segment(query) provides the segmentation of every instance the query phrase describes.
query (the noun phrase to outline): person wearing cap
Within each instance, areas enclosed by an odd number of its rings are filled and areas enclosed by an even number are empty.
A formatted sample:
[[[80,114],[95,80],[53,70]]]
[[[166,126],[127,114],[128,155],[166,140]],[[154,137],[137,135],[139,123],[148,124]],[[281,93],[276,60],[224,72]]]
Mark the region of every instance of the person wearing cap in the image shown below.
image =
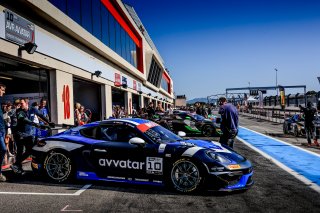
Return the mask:
[[[307,139],[308,144],[306,145],[310,146],[312,145],[311,142],[313,138],[313,134],[314,126],[313,122],[315,113],[316,113],[316,109],[313,106],[312,102],[309,101],[307,104],[307,107],[303,107],[300,105],[299,104],[300,111],[304,113],[304,119],[305,117],[304,125],[305,123],[305,128]],[[314,142],[314,144],[317,146],[319,146],[319,144],[316,139]]]
[[[221,116],[221,123],[220,127],[222,132],[219,142],[232,148],[234,143],[234,139],[238,133],[238,112],[235,106],[229,103],[227,103],[227,99],[224,97],[220,97],[219,100],[220,109],[219,107],[219,113]]]

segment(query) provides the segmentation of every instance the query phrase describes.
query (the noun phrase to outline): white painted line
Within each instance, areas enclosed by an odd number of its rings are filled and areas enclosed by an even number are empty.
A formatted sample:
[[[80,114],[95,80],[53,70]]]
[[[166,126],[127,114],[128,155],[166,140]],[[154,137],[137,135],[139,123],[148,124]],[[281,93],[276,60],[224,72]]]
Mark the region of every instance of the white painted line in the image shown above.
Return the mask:
[[[242,126],[239,127],[249,130],[247,131],[251,131],[255,133],[263,136],[277,141],[284,144],[294,147],[310,154],[314,155],[318,157],[320,157],[320,154],[315,153],[311,151],[304,149],[295,145],[293,145],[287,142],[280,140],[276,138],[274,138],[270,136],[263,134],[247,128]]]
[[[70,206],[68,205],[66,205],[62,210],[61,208],[61,212],[82,212],[82,210],[76,210],[66,209]]]
[[[77,195],[78,196],[86,190],[92,186],[92,184],[88,184],[84,186],[81,188],[81,189],[74,193],[74,195]]]
[[[91,187],[91,184],[86,184],[88,185],[83,186],[81,189],[74,193],[43,193],[27,192],[0,192],[0,196],[1,194],[10,195],[43,195],[48,196],[46,195],[51,196],[78,196],[82,193],[87,189]]]
[[[267,154],[260,150],[244,140],[238,137],[236,138],[252,149],[260,154],[267,159],[271,161],[284,170],[295,177],[296,178],[304,183],[317,192],[320,193],[320,187],[316,184],[311,181],[295,171],[291,169],[277,160],[273,158]]]

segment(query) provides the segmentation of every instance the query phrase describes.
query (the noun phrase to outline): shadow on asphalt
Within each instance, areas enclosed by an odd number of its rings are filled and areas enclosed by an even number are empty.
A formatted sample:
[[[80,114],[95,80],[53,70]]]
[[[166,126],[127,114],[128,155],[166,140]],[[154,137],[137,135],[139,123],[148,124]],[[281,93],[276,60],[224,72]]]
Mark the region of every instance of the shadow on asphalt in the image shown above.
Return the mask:
[[[26,174],[22,176],[14,174],[11,170],[8,170],[3,172],[7,179],[7,183],[17,184],[22,185],[43,186],[66,187],[68,188],[64,190],[69,190],[71,191],[78,190],[84,185],[89,184],[93,184],[88,190],[92,189],[97,190],[106,190],[111,191],[131,193],[140,194],[149,194],[170,195],[193,196],[206,196],[221,197],[228,196],[234,194],[240,194],[246,191],[244,190],[234,191],[230,192],[210,191],[204,190],[193,193],[187,194],[179,193],[168,187],[164,186],[158,186],[135,184],[125,183],[121,183],[98,181],[93,181],[75,180],[60,184],[51,182],[39,176],[34,175],[32,171],[26,171]]]

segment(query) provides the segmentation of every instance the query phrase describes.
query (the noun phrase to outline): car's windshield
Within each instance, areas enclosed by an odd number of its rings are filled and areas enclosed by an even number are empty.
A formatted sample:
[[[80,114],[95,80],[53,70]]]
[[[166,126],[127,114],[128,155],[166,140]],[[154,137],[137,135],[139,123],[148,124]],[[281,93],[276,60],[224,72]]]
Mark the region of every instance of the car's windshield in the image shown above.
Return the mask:
[[[145,134],[151,138],[154,142],[161,143],[168,143],[183,140],[183,139],[165,128],[161,126],[154,126],[146,131]]]

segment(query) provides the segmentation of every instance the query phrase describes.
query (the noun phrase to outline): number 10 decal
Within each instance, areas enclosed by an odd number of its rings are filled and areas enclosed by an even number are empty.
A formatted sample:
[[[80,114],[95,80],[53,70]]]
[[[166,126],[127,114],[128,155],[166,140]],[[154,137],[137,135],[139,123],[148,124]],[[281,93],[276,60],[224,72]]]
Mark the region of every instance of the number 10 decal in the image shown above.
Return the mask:
[[[147,174],[152,174],[161,175],[163,172],[163,158],[151,157],[147,157],[146,164],[147,165],[146,170]]]

